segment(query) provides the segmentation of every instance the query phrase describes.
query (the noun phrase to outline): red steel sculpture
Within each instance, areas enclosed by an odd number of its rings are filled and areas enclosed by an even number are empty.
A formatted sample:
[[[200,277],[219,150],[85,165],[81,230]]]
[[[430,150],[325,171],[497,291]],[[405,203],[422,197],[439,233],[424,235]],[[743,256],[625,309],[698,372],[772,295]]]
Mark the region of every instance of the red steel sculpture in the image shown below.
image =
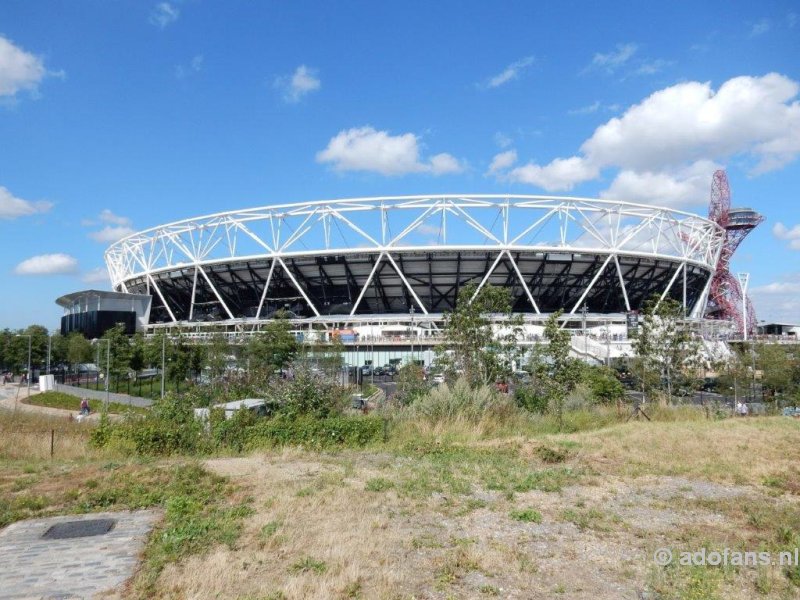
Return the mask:
[[[725,170],[717,170],[713,176],[709,209],[709,219],[715,222],[725,230],[725,239],[715,273],[711,282],[706,312],[707,318],[731,321],[735,326],[737,333],[743,333],[743,322],[749,334],[755,333],[757,323],[756,314],[748,297],[747,314],[743,316],[743,294],[738,281],[730,271],[730,259],[745,237],[764,220],[763,216],[749,208],[731,208],[730,190]]]

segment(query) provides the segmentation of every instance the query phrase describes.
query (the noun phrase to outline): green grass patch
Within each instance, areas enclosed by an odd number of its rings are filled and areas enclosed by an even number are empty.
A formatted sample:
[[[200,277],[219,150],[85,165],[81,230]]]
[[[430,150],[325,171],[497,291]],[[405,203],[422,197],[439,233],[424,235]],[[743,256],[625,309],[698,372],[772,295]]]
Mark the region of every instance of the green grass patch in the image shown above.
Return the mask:
[[[290,566],[289,571],[292,574],[308,573],[321,574],[325,573],[327,570],[327,564],[323,561],[317,560],[311,557],[304,557],[304,558],[294,563]]]
[[[53,391],[48,391],[33,395],[29,398],[23,400],[23,403],[31,405],[68,410],[78,412],[80,409],[81,398],[61,392]],[[126,412],[130,410],[134,412],[145,412],[147,409],[139,407],[130,406],[126,404],[117,402],[110,402],[108,406],[108,412],[118,414]],[[102,412],[105,403],[101,400],[90,399],[89,404],[92,412]]]
[[[542,523],[542,516],[540,512],[531,508],[525,508],[523,509],[517,509],[510,511],[509,515],[512,519],[523,522],[532,523]]]
[[[377,477],[379,478],[373,478],[367,481],[365,485],[365,490],[372,492],[381,492],[385,491],[394,487],[394,483],[390,480],[383,478]]]

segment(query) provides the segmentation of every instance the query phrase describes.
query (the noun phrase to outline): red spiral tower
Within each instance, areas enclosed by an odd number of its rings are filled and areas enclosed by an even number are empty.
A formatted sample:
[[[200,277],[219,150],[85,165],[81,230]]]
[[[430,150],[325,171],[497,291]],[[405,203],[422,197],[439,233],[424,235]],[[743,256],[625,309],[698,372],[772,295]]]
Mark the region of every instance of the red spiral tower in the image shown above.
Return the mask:
[[[737,332],[743,333],[743,323],[749,334],[755,333],[757,322],[755,312],[748,297],[747,314],[743,316],[743,294],[738,281],[730,271],[730,259],[745,237],[764,220],[763,216],[749,208],[731,208],[730,190],[725,170],[717,170],[713,176],[709,209],[709,219],[715,222],[725,230],[725,237],[717,267],[711,283],[706,311],[706,318],[733,321]]]

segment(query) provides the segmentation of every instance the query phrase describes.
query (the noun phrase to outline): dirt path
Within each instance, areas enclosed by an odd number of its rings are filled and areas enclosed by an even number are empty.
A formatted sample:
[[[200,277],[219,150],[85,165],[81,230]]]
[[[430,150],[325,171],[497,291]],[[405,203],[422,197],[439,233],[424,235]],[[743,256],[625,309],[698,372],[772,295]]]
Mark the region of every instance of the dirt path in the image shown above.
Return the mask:
[[[0,409],[11,410],[16,410],[30,413],[34,413],[67,418],[71,415],[73,417],[77,417],[79,413],[80,398],[75,398],[75,409],[71,410],[40,406],[27,404],[28,394],[27,386],[20,386],[16,384],[7,384],[0,386]],[[88,416],[88,420],[99,420],[99,413],[94,413]],[[31,386],[31,398],[39,393],[38,388]]]

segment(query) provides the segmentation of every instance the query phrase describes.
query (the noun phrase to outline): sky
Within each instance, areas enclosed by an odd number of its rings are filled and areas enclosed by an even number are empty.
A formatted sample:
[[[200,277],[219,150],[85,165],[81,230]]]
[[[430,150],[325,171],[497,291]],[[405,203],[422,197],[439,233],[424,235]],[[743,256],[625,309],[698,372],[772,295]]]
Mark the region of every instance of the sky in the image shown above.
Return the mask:
[[[0,327],[23,327],[34,322],[56,329],[62,311],[53,301],[63,294],[86,288],[110,289],[102,254],[109,244],[135,231],[192,216],[277,203],[362,196],[451,193],[544,194],[610,198],[666,206],[706,215],[712,175],[717,168],[727,169],[734,205],[752,207],[767,217],[733,256],[732,272],[749,271],[751,294],[759,319],[800,323],[800,2],[415,2],[256,2],[211,0],[38,2],[3,0],[0,11]]]

